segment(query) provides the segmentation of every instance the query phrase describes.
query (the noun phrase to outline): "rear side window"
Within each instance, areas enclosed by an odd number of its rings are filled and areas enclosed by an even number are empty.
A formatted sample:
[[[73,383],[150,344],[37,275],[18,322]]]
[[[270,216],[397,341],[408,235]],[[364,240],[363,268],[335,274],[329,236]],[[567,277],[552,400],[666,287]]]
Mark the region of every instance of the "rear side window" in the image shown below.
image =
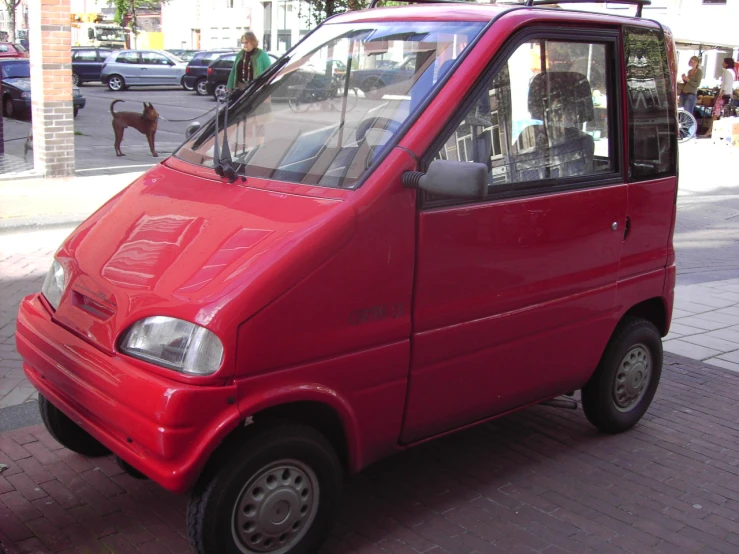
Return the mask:
[[[629,104],[629,140],[630,178],[634,180],[643,180],[676,174],[677,140],[676,121],[674,104],[675,100],[669,68],[665,38],[661,30],[626,27],[624,32],[626,77],[627,81]]]
[[[125,52],[118,54],[116,60],[118,63],[137,64],[139,63],[139,56],[138,52]]]
[[[96,51],[92,50],[77,50],[73,52],[73,61],[78,62],[92,62],[97,61],[97,55]]]

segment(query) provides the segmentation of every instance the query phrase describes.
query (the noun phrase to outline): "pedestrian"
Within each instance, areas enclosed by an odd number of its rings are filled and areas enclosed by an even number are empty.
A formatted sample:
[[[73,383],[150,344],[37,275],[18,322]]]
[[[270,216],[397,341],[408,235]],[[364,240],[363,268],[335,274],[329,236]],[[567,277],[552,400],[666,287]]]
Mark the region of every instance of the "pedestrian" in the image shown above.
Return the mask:
[[[243,90],[249,82],[261,75],[271,64],[271,59],[265,51],[258,48],[258,40],[254,32],[248,31],[241,36],[242,49],[236,57],[227,84],[228,91]],[[264,143],[265,131],[265,124],[271,121],[271,106],[269,98],[262,101],[246,118],[244,130],[244,145],[246,145],[247,137],[251,140],[256,134],[256,145],[261,147]]]
[[[687,73],[682,75],[682,90],[680,94],[680,105],[684,110],[692,115],[697,101],[697,91],[703,76],[703,72],[699,65],[701,60],[698,56],[692,56],[689,61],[690,69]]]
[[[730,105],[732,97],[734,80],[735,80],[736,76],[734,72],[735,63],[734,59],[730,57],[725,57],[722,65],[723,69],[719,90],[716,96],[713,112],[714,119],[721,117],[723,105]]]
[[[271,59],[264,50],[258,48],[258,40],[256,36],[253,32],[249,31],[242,35],[241,40],[242,49],[236,57],[227,83],[227,87],[230,91],[245,88],[247,84],[266,70],[271,63]]]

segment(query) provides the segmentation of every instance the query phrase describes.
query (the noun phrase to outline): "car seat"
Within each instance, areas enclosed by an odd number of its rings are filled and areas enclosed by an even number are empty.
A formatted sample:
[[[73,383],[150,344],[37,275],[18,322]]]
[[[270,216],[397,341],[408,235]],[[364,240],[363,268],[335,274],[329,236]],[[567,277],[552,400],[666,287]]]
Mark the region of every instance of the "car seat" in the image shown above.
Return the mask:
[[[524,128],[512,145],[509,168],[512,182],[526,181],[587,175],[593,173],[594,139],[582,129],[584,123],[594,120],[594,113],[591,86],[584,74],[573,72],[542,72],[533,78],[530,85],[528,99],[528,108],[532,118],[542,122]]]

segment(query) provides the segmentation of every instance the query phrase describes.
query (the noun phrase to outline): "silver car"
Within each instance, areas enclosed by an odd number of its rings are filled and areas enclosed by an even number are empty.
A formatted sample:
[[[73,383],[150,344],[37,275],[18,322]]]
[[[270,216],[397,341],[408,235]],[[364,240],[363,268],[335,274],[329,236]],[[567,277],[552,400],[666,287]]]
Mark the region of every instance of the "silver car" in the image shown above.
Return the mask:
[[[133,86],[145,86],[178,85],[185,88],[184,79],[187,63],[166,51],[138,50],[118,50],[110,54],[103,65],[101,73],[101,80],[111,91],[121,91]]]

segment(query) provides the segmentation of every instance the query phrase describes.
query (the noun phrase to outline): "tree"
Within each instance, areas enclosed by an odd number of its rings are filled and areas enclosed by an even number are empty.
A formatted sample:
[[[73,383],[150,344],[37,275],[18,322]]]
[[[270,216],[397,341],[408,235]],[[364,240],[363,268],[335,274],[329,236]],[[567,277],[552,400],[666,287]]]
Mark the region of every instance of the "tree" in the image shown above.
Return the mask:
[[[140,9],[151,9],[161,7],[161,1],[153,0],[109,0],[109,5],[115,8],[115,12],[114,19],[119,25],[124,26],[128,25],[134,38],[134,49],[136,37],[138,30],[137,15],[136,11]],[[6,2],[13,0],[4,0]]]
[[[311,6],[312,17],[316,25],[325,19],[339,13],[342,13],[346,11],[363,9],[369,5],[369,0],[305,0]]]
[[[9,42],[15,42],[16,38],[16,9],[20,4],[22,0],[3,0],[6,10],[8,14],[9,22]]]

